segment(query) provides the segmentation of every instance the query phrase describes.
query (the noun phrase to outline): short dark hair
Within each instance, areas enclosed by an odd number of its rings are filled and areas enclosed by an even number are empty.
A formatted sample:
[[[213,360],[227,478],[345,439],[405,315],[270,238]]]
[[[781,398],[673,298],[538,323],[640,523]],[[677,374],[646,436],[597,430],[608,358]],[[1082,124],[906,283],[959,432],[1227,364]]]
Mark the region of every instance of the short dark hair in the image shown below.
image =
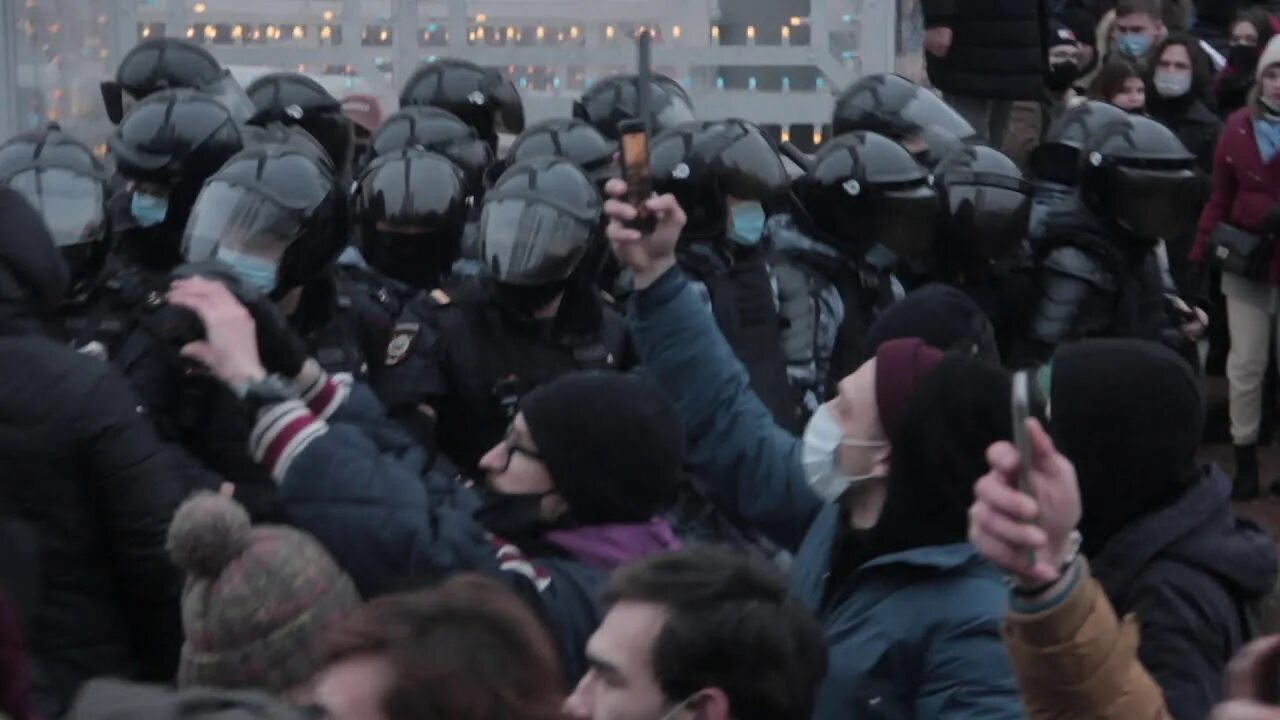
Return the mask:
[[[1116,19],[1133,14],[1146,14],[1155,20],[1164,21],[1164,3],[1160,0],[1120,0],[1116,3],[1115,14]]]
[[[1142,79],[1141,70],[1137,64],[1125,58],[1117,56],[1111,56],[1106,62],[1095,77],[1089,88],[1089,97],[1098,101],[1110,103],[1111,98],[1123,91],[1125,82],[1130,79]]]
[[[327,637],[326,661],[330,663],[365,654],[385,656],[396,675],[381,705],[389,720],[414,720],[439,717],[454,720],[487,720],[496,716],[513,720],[560,720],[565,693],[554,644],[535,612],[509,589],[495,581],[475,574],[460,575],[432,589],[380,597],[359,608]]]
[[[626,601],[654,603],[667,609],[667,616],[653,647],[653,673],[666,698],[674,702],[684,700],[703,688],[714,687],[726,693],[735,720],[776,720],[780,718],[808,718],[812,714],[817,688],[827,670],[827,649],[823,633],[813,615],[788,593],[783,575],[777,567],[757,556],[710,546],[656,555],[614,572],[606,592],[607,605]]]

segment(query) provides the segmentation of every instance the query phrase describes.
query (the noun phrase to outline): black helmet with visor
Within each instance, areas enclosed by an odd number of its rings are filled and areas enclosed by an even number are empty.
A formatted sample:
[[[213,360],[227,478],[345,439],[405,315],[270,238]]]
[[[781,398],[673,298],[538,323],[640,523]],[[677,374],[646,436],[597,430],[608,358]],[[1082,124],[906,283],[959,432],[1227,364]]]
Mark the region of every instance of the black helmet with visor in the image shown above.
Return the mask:
[[[619,139],[618,125],[623,121],[639,119],[638,77],[634,74],[621,74],[602,79],[591,86],[573,105],[573,116],[594,125],[605,137],[615,141]],[[648,128],[655,136],[670,128],[693,121],[695,117],[691,100],[686,90],[672,78],[654,73],[650,88],[651,106]]]
[[[1044,141],[1031,152],[1029,159],[1032,172],[1037,179],[1072,186],[1078,184],[1083,150],[1107,125],[1126,119],[1130,115],[1123,110],[1106,102],[1087,100],[1066,110],[1050,127]]]
[[[256,79],[246,90],[255,110],[255,114],[250,122],[257,125],[276,123],[299,127],[311,135],[327,152],[340,178],[347,177],[350,171],[354,149],[353,122],[343,113],[341,103],[316,81],[300,73],[280,72],[265,75]]]
[[[487,69],[466,60],[446,58],[428,63],[418,68],[406,83],[401,93],[400,102],[402,108],[416,106],[435,107],[449,112],[474,129],[482,140],[489,144],[491,152],[496,153],[498,146],[497,133],[518,134],[524,130],[525,122],[523,104],[518,91],[512,81],[497,70]]]
[[[200,90],[210,95],[226,106],[239,123],[247,122],[254,112],[246,92],[206,49],[182,39],[164,37],[142,41],[127,53],[118,67],[115,80],[101,83],[101,91],[108,116],[113,124],[119,124],[135,104],[158,91],[174,88],[186,88]]]
[[[975,141],[979,135],[965,119],[934,92],[898,75],[883,73],[866,76],[853,83],[837,98],[833,115],[833,134],[839,135],[858,130],[878,133],[905,145],[922,164],[932,167],[964,143]]]
[[[969,280],[992,262],[1016,253],[1028,234],[1033,188],[1013,161],[998,150],[985,146],[968,146],[945,159],[935,171],[934,177],[942,212],[936,255],[948,280],[962,274]]]
[[[468,193],[477,205],[482,199],[485,187],[484,176],[494,158],[493,151],[486,142],[480,139],[474,129],[447,111],[432,107],[409,107],[392,114],[382,125],[372,138],[366,160],[370,164],[381,155],[416,146],[445,156],[464,172]]]
[[[617,143],[606,137],[594,126],[584,120],[573,118],[552,118],[528,127],[514,142],[501,162],[494,163],[485,174],[489,185],[500,176],[505,168],[525,159],[542,156],[562,157],[573,162],[583,169],[602,191],[605,182],[619,176],[618,165],[614,159],[617,148]]]

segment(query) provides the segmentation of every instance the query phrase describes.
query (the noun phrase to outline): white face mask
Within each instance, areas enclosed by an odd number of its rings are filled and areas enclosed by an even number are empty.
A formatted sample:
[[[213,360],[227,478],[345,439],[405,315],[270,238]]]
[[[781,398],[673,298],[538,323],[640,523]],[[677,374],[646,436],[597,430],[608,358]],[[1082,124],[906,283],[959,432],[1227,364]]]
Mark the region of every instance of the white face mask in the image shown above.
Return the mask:
[[[828,405],[824,403],[813,415],[805,429],[802,445],[802,465],[807,485],[825,502],[830,503],[841,497],[850,487],[876,477],[877,473],[873,471],[857,475],[846,475],[836,467],[836,453],[841,446],[865,448],[880,448],[889,446],[888,441],[869,441],[845,438],[836,420],[831,414]]]
[[[1192,77],[1190,73],[1179,72],[1157,71],[1153,78],[1153,83],[1157,92],[1161,97],[1170,99],[1184,96],[1190,91],[1192,84]]]

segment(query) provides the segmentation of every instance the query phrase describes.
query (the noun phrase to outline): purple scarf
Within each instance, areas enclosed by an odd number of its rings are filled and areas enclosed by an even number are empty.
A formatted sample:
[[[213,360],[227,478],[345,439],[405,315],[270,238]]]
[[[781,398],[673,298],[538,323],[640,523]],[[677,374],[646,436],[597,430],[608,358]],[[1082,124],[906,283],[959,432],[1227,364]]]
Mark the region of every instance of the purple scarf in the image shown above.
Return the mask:
[[[669,524],[664,520],[655,518],[646,523],[636,524],[615,524],[595,525],[547,532],[544,536],[546,540],[562,549],[575,559],[590,566],[609,571],[635,560],[663,551],[680,549],[682,545]]]

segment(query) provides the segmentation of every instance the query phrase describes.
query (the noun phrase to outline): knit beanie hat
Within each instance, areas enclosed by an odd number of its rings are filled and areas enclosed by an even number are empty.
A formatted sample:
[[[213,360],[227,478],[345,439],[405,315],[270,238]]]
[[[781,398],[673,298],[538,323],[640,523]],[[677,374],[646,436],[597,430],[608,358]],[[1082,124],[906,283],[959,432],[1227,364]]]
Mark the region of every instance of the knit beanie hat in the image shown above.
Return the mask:
[[[876,354],[876,401],[882,425],[887,437],[892,440],[897,434],[916,388],[922,380],[943,358],[942,352],[917,338],[891,340],[881,345]]]
[[[170,526],[167,546],[173,561],[189,575],[182,597],[182,618],[185,637],[178,673],[178,686],[207,686],[229,688],[257,688],[278,694],[309,680],[321,667],[319,640],[330,624],[361,604],[351,580],[311,536],[284,526],[251,526],[246,510],[229,498],[204,491],[187,500],[178,510]]]
[[[965,354],[999,362],[999,353],[991,323],[982,309],[964,292],[952,286],[940,283],[930,283],[910,293],[884,310],[868,329],[863,346],[865,360],[874,357],[881,345],[890,340],[906,338],[918,338],[931,347],[944,351],[959,349]]]
[[[573,372],[538,388],[524,398],[520,407],[538,451],[557,489],[568,505],[570,517],[579,525],[644,522],[649,520],[673,500],[680,480],[684,454],[684,429],[674,404],[661,388],[635,374],[603,372]]]
[[[1262,76],[1267,68],[1280,63],[1280,35],[1272,38],[1267,44],[1261,55],[1256,67],[1255,74],[1256,80],[1261,81]]]
[[[1068,46],[1077,47],[1081,44],[1074,31],[1067,25],[1063,22],[1057,19],[1050,19],[1050,31],[1048,41],[1048,49],[1052,49],[1059,46]]]

